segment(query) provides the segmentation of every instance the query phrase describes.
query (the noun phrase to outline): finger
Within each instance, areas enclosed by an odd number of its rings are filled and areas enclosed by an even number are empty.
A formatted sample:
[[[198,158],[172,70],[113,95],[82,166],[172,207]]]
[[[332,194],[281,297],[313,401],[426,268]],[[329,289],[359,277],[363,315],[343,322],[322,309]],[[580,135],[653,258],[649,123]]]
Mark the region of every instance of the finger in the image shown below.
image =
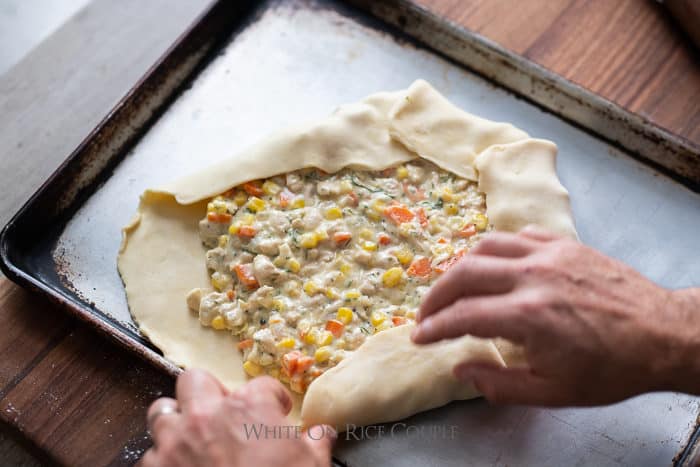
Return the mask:
[[[261,376],[253,379],[233,394],[243,398],[254,397],[255,400],[264,401],[272,401],[277,404],[279,404],[279,408],[285,416],[291,411],[293,403],[290,394],[282,384],[277,380],[268,376]]]
[[[559,235],[551,232],[535,225],[529,225],[520,230],[518,234],[519,236],[538,241],[543,242],[547,242],[563,238]]]
[[[336,431],[331,427],[327,425],[315,425],[308,428],[306,432],[305,441],[309,446],[313,455],[316,460],[316,465],[328,465],[331,457],[331,451],[337,437]]]
[[[155,450],[151,448],[144,454],[137,465],[137,467],[157,467],[159,464],[158,460],[158,456]]]
[[[502,337],[518,343],[524,341],[523,331],[526,325],[514,301],[515,297],[511,294],[506,295],[477,297],[459,300],[448,307],[420,322],[412,334],[412,340],[417,344],[426,344],[446,339],[459,337],[468,334],[485,338]]]
[[[539,376],[534,375],[530,369],[524,368],[506,368],[484,362],[466,362],[455,367],[454,373],[457,378],[468,384],[473,384],[478,391],[489,401],[496,404],[519,404],[549,406],[558,406],[564,403],[562,392],[557,390],[557,386]]]
[[[479,241],[475,247],[470,250],[470,254],[515,258],[521,258],[535,251],[537,244],[531,240],[518,235],[502,232],[492,232]]]
[[[477,295],[486,295],[510,292],[516,284],[517,276],[513,261],[508,259],[476,255],[467,255],[435,283],[423,299],[417,320],[420,321],[461,298]]]
[[[177,401],[175,399],[167,397],[156,399],[150,406],[147,413],[147,424],[148,430],[153,434],[154,439],[157,433],[161,430],[163,426],[172,424],[173,420],[176,420],[180,418],[179,410]]]
[[[222,384],[208,372],[198,369],[192,369],[184,372],[178,377],[176,385],[176,396],[181,412],[186,413],[202,406],[215,403],[227,393]]]

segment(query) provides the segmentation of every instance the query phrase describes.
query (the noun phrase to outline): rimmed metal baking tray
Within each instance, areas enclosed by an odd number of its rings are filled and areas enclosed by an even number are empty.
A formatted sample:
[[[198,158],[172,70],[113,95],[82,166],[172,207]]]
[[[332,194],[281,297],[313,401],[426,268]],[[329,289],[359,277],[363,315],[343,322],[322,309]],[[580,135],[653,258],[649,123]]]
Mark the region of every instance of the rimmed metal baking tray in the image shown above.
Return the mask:
[[[700,221],[698,153],[691,143],[675,137],[478,36],[440,19],[406,1],[340,1],[283,0],[256,2],[213,1],[207,9],[4,228],[0,242],[1,265],[6,274],[18,283],[43,293],[120,344],[173,375],[179,371],[139,335],[129,315],[115,263],[121,228],[132,217],[143,189],[174,178],[248,146],[279,127],[329,114],[337,104],[354,101],[378,90],[403,88],[416,78],[425,78],[461,107],[492,120],[508,121],[536,136],[554,140],[560,146],[559,175],[570,191],[582,240],[625,261],[666,287],[682,287],[700,283],[700,274],[691,258]],[[342,438],[334,453],[337,460],[348,465],[483,465],[652,465],[688,462],[699,405],[697,397],[664,393],[643,396],[605,408],[552,410],[517,407],[492,407],[481,400],[460,402],[373,430],[357,431]],[[640,163],[621,147],[656,163],[652,166]],[[522,94],[524,100],[496,84],[504,85]],[[396,24],[391,27],[372,15]]]

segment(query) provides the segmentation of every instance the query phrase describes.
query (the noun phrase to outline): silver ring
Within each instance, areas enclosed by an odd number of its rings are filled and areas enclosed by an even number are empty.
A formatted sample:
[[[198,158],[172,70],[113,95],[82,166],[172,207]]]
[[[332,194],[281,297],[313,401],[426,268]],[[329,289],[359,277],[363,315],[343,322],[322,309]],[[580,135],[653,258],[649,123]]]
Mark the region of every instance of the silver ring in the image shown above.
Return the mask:
[[[158,411],[154,412],[147,417],[147,426],[150,433],[151,432],[157,418],[163,415],[179,413],[179,409],[174,405],[163,405]]]

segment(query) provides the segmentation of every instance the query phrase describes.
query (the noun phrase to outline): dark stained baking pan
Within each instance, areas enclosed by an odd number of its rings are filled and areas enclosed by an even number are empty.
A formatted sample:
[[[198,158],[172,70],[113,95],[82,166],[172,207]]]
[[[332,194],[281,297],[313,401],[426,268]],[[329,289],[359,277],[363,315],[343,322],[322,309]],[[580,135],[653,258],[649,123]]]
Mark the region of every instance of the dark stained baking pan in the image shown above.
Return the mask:
[[[416,78],[425,78],[461,108],[490,119],[510,122],[536,136],[554,140],[560,147],[559,175],[570,191],[581,240],[630,264],[663,286],[677,288],[700,284],[700,271],[693,256],[700,224],[700,156],[695,146],[521,58],[404,0],[352,1],[279,0],[256,2],[215,0],[4,228],[0,241],[1,269],[14,281],[44,294],[109,337],[172,375],[179,371],[139,334],[129,314],[115,262],[123,227],[134,213],[142,190],[180,176],[244,148],[280,127],[329,114],[337,104],[355,101],[374,91],[404,88]],[[459,402],[372,430],[357,431],[341,439],[335,451],[337,461],[349,465],[653,465],[677,463],[690,466],[700,400],[682,394],[658,393],[602,408],[554,410],[518,407],[492,407],[482,400]]]

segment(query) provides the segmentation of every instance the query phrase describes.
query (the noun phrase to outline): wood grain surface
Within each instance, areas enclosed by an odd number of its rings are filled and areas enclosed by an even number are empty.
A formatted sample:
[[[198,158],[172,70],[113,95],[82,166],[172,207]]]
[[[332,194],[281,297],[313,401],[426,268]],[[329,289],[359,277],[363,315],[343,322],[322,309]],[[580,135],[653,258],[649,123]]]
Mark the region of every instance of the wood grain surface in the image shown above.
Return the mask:
[[[145,433],[144,409],[158,395],[172,393],[173,381],[67,316],[60,309],[0,278],[0,352],[0,419],[13,434],[46,461],[67,465],[132,465],[150,442]],[[646,0],[473,0],[416,0],[421,3],[576,82],[647,117],[659,125],[700,145],[700,72],[696,55],[660,6]],[[201,6],[171,10],[168,22],[161,16],[164,0],[147,2],[95,0],[87,13],[74,22],[73,29],[60,31],[52,40],[0,82],[0,179],[4,188],[0,206],[0,220],[6,220],[89,131],[175,37]],[[67,61],[64,47],[70,47],[84,63]],[[134,48],[132,37],[139,37],[139,46]],[[10,177],[8,167],[16,171]]]
[[[478,0],[415,0],[421,5],[495,41],[509,49],[636,113],[644,116],[657,125],[685,138],[700,148],[700,59],[692,44],[661,4],[650,0]]]

